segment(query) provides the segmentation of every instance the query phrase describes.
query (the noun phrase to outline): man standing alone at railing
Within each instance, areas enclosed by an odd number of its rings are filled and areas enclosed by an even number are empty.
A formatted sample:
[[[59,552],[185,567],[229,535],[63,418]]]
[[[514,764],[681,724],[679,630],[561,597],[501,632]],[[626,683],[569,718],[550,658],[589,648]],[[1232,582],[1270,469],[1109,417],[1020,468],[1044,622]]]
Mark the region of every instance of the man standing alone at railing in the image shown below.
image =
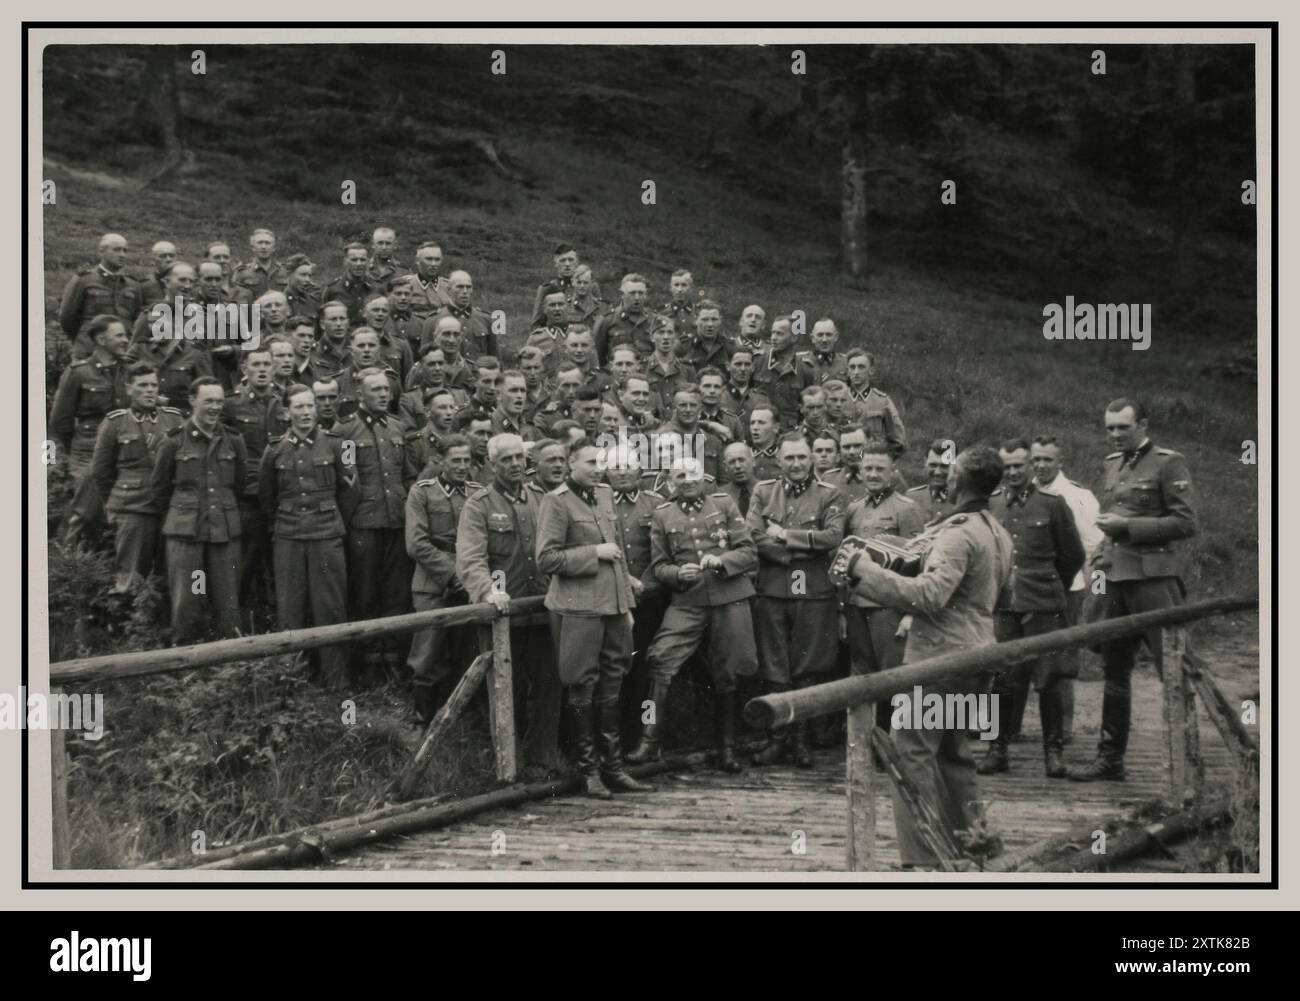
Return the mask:
[[[1105,589],[1101,596],[1101,620],[1181,605],[1184,597],[1180,560],[1171,543],[1195,535],[1197,528],[1192,502],[1192,484],[1184,456],[1173,450],[1155,447],[1147,435],[1148,421],[1144,405],[1123,397],[1108,404],[1104,417],[1108,442],[1118,450],[1106,457],[1104,485],[1097,525],[1106,536],[1092,562],[1092,568],[1103,572]],[[1124,760],[1130,724],[1130,678],[1140,634],[1109,642],[1102,647],[1104,682],[1101,731],[1096,760],[1084,767],[1069,770],[1073,781],[1124,780]],[[1151,646],[1160,665],[1159,640]]]
[[[858,595],[913,617],[903,663],[910,664],[995,643],[993,611],[999,594],[1010,578],[1013,549],[1011,538],[988,510],[989,496],[1003,478],[1003,463],[995,450],[979,445],[961,453],[949,471],[949,493],[956,507],[952,514],[926,532],[934,540],[918,577],[898,576],[857,553],[845,571]],[[966,742],[965,720],[945,719],[941,728],[895,728],[892,735],[906,780],[940,813],[949,838],[974,821],[971,805],[978,797],[975,763]],[[915,817],[894,789],[894,812],[901,860],[905,868],[929,867],[938,861],[922,837]],[[922,686],[921,698],[971,692],[977,685],[970,676]]]

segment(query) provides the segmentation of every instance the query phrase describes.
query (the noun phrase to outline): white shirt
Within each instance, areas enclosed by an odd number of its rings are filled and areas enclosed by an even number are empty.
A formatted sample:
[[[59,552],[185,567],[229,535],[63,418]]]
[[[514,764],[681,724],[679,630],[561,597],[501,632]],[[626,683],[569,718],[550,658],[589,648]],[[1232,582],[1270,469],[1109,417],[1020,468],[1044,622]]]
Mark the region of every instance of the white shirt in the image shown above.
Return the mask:
[[[1099,503],[1091,491],[1071,481],[1059,472],[1050,484],[1044,485],[1035,480],[1035,485],[1041,492],[1062,497],[1070,508],[1088,560],[1095,554],[1105,535],[1095,523],[1100,512]],[[1071,586],[1070,591],[1081,591],[1085,587],[1084,570],[1080,570]]]

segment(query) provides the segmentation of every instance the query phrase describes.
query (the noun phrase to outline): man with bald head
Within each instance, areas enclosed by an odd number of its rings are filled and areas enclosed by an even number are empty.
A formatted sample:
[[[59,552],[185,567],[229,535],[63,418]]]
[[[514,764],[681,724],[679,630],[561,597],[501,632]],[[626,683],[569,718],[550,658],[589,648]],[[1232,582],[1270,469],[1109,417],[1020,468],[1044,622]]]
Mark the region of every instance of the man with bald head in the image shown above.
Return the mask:
[[[492,319],[488,312],[474,306],[474,290],[473,279],[467,271],[457,269],[449,277],[449,294],[451,302],[435,315],[440,318],[450,315],[460,321],[462,332],[464,353],[473,359],[487,354],[499,358],[498,338],[492,328]]]
[[[157,241],[150,250],[153,260],[153,266],[151,274],[141,282],[142,303],[145,310],[153,304],[166,298],[165,278],[170,267],[177,258],[177,247],[169,241]]]
[[[742,312],[738,323],[737,338],[738,346],[746,348],[753,352],[757,352],[766,349],[768,342],[764,331],[766,319],[766,314],[762,307],[756,304],[749,304]]]
[[[143,294],[139,283],[125,271],[128,244],[125,238],[115,232],[102,236],[98,245],[98,264],[81,269],[66,285],[59,310],[60,327],[73,345],[73,356],[78,359],[89,357],[95,351],[95,344],[85,330],[94,318],[101,315],[112,315],[123,320],[128,332],[143,308]]]

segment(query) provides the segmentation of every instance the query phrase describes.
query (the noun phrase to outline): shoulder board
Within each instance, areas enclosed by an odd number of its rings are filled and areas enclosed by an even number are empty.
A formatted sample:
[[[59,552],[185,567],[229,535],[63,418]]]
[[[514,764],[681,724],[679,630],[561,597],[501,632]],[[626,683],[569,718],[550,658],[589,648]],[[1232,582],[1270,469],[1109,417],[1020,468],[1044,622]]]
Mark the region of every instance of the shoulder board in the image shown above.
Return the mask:
[[[419,487],[434,484],[436,483],[436,479],[430,478],[426,479],[417,480],[415,486]]]
[[[812,351],[796,351],[795,354],[796,358],[808,359],[812,358]]]
[[[1107,455],[1106,460],[1114,459],[1115,458],[1119,458],[1123,455],[1123,451],[1117,451]]]
[[[480,483],[471,479],[468,479],[465,484],[466,490],[473,489],[478,490],[483,488],[483,484]]]
[[[125,408],[124,408],[111,411],[105,415],[105,419],[112,419],[124,415],[129,411]]]
[[[158,408],[161,412],[183,417],[185,415],[177,408],[166,406],[161,406]]]
[[[755,486],[764,486],[769,484],[773,484],[778,482],[778,478],[769,478],[771,479],[762,480],[755,484]]]
[[[592,486],[595,491],[607,491],[612,493],[612,488],[608,484],[604,483],[597,483]]]
[[[1066,478],[1067,482],[1076,487],[1082,489],[1086,489],[1082,484],[1067,477]]]
[[[656,506],[656,510],[672,506],[674,501],[666,501],[661,503]]]
[[[544,412],[554,412],[560,409],[561,405],[558,401],[551,401],[543,407]]]
[[[721,491],[710,494],[710,496],[715,497],[726,498],[730,499],[730,494],[724,491]]]
[[[339,438],[343,437],[336,431],[337,425],[336,428],[318,428],[325,435],[331,437]]]
[[[968,520],[968,516],[965,514],[958,514],[951,517],[944,522],[944,527],[962,525]]]
[[[529,482],[525,484],[525,489],[530,489],[540,494],[544,495],[546,491],[534,482]],[[486,493],[487,488],[484,489]]]
[[[877,395],[881,397],[887,397],[887,394],[875,386],[871,386],[869,390],[867,395]]]
[[[569,492],[569,489],[566,483],[562,483],[550,491],[554,494],[561,494]]]
[[[1160,447],[1156,447],[1155,451],[1157,454],[1169,456],[1179,456],[1182,454],[1174,450]]]
[[[277,444],[284,440],[285,435],[281,434],[279,435],[274,435],[268,436],[267,443],[269,447]]]
[[[181,423],[167,430],[166,434],[170,437],[180,435],[186,425],[185,423]]]
[[[471,494],[467,494],[467,500],[471,499],[476,500],[482,499],[488,496],[489,491],[486,487],[482,487]]]
[[[642,491],[649,497],[656,500],[663,499],[662,495],[651,489],[647,488]]]
[[[77,270],[76,274],[79,276],[83,276],[89,274],[95,270],[95,265],[90,263],[83,263]]]
[[[89,357],[72,361],[69,367],[73,368],[87,365],[90,361]]]
[[[922,484],[917,486],[909,488],[906,492],[910,494],[922,491],[927,489],[927,484]]]
[[[896,492],[891,496],[911,506],[917,506],[916,502],[904,495],[903,495]]]
[[[1004,488],[998,486],[990,495],[990,497],[1003,495]]]
[[[711,482],[715,483],[717,478],[710,474],[705,474],[705,482]]]
[[[827,483],[820,479],[815,479],[815,482],[817,485],[826,489],[836,489],[836,485],[833,483]]]

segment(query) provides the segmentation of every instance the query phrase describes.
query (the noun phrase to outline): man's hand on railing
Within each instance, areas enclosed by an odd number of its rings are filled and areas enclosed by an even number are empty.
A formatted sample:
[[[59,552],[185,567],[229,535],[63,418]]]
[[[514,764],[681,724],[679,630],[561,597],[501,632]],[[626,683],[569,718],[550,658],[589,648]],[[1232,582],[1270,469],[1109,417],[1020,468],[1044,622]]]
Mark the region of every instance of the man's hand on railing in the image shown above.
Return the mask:
[[[499,614],[508,614],[510,607],[510,596],[504,591],[493,590],[486,596],[485,601],[494,606]]]

